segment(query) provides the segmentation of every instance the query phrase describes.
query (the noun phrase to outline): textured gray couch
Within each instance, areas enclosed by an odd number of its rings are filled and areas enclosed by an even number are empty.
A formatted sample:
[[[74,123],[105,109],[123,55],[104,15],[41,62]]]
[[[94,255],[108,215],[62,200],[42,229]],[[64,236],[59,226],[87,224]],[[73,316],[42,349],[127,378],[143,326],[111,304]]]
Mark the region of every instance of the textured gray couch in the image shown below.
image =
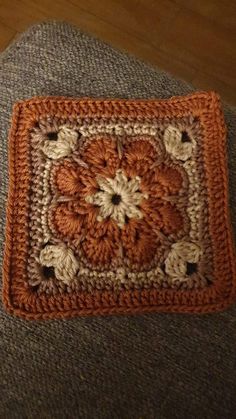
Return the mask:
[[[164,314],[79,318],[63,321],[30,322],[9,316],[1,308],[0,319],[0,418],[81,418],[190,419],[194,418],[230,419],[236,416],[236,304],[224,313],[204,315],[184,315]],[[56,95],[137,98],[161,98],[184,94],[193,90],[190,86],[123,54],[63,23],[47,23],[34,26],[0,56],[0,132],[1,138],[0,153],[2,178],[1,189],[1,227],[0,240],[4,242],[4,211],[7,189],[7,137],[12,106],[15,101],[37,95]],[[236,208],[236,146],[235,142],[236,118],[234,110],[226,106],[225,111],[229,134],[229,157],[231,200],[231,207]]]

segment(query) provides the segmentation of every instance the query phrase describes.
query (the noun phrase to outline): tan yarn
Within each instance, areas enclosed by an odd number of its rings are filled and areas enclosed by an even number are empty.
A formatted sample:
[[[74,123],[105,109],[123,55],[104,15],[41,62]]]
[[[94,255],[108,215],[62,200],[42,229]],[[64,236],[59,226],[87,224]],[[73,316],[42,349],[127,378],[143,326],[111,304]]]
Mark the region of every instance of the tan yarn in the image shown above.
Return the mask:
[[[165,261],[165,269],[166,271],[173,281],[187,281],[188,277],[186,276],[187,270],[187,263],[198,263],[201,257],[202,253],[201,249],[196,243],[181,241],[173,244],[166,260]]]
[[[88,203],[96,205],[99,207],[99,214],[96,220],[101,221],[108,217],[110,217],[117,222],[118,226],[122,228],[125,223],[125,217],[140,219],[144,216],[138,207],[142,200],[148,198],[148,194],[140,193],[139,191],[141,179],[137,176],[129,181],[122,170],[118,170],[114,178],[98,178],[97,181],[100,191],[95,193],[94,195],[89,195],[85,198]],[[115,197],[121,202],[115,203],[111,200]]]
[[[41,264],[47,267],[55,267],[55,275],[57,279],[69,285],[74,278],[79,266],[77,261],[71,249],[62,244],[58,245],[48,245],[43,249],[42,249],[40,253],[39,260]]]
[[[194,149],[196,145],[196,141],[192,138],[190,139],[189,137],[189,142],[183,142],[182,140],[182,136],[183,134],[175,127],[170,125],[166,129],[164,133],[164,141],[166,148],[167,151],[177,159],[179,160],[186,161],[191,156]]]
[[[222,309],[232,302],[236,293],[234,256],[227,207],[227,180],[225,158],[225,130],[218,98],[214,93],[199,93],[190,96],[157,101],[100,100],[57,98],[37,98],[17,104],[14,111],[10,139],[10,186],[8,202],[3,294],[4,304],[9,311],[25,318],[57,318],[91,314],[128,313],[159,311],[208,312]]]
[[[123,122],[118,123],[114,123],[101,123],[85,125],[82,124],[79,129],[80,133],[85,137],[89,137],[92,135],[100,134],[104,133],[105,134],[121,136],[126,135],[141,135],[139,134],[146,135],[157,135],[158,131],[158,127],[153,124],[149,123],[121,123]]]
[[[68,156],[69,155],[76,149],[78,134],[75,130],[71,129],[66,126],[61,126],[58,135],[57,141],[53,141],[46,139],[42,147],[42,150],[46,156],[52,159],[57,159]]]

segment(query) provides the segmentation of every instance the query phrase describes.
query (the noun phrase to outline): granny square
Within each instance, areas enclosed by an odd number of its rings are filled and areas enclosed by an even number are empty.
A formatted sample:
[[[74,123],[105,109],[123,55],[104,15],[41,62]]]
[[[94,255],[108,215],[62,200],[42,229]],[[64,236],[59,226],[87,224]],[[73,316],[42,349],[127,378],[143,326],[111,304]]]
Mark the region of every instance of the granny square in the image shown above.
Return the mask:
[[[228,193],[225,149],[226,145],[226,131],[218,96],[211,92],[160,100],[114,100],[58,98],[35,98],[17,103],[14,107],[9,143],[9,167],[10,179],[8,203],[4,268],[3,300],[8,312],[30,319],[71,317],[76,315],[151,312],[155,311],[188,312],[210,312],[223,309],[235,299],[236,280],[234,256],[228,210]]]

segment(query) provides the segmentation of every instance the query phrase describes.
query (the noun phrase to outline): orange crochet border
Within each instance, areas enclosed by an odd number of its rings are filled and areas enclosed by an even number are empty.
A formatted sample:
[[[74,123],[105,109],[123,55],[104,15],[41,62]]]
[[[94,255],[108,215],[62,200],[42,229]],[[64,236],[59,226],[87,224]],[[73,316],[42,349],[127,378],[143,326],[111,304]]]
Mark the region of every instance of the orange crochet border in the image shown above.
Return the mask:
[[[185,97],[175,97],[163,100],[78,99],[59,97],[38,97],[15,104],[12,119],[12,126],[9,138],[9,191],[7,207],[6,238],[3,271],[3,302],[9,312],[27,319],[67,318],[79,315],[132,314],[139,312],[177,312],[204,313],[222,310],[234,301],[236,294],[236,268],[234,260],[234,253],[228,208],[228,194],[226,152],[226,131],[218,95],[213,92],[190,94]],[[205,289],[195,290],[152,289],[123,291],[116,295],[109,291],[97,291],[92,294],[84,293],[71,295],[49,296],[41,295],[36,297],[26,286],[27,253],[29,234],[27,227],[28,217],[30,177],[29,156],[30,137],[29,132],[40,117],[53,116],[64,118],[79,116],[108,118],[112,116],[135,118],[140,117],[182,117],[192,115],[199,118],[203,129],[203,152],[209,201],[209,227],[213,245],[214,267],[214,283]]]

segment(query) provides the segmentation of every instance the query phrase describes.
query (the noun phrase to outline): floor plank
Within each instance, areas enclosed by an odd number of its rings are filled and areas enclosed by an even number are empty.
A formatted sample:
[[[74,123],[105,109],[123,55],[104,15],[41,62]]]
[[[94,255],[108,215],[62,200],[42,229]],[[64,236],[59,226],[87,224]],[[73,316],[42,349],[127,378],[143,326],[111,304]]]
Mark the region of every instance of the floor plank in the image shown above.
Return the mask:
[[[66,20],[104,40],[114,46],[130,53],[193,84],[200,89],[217,90],[222,96],[224,100],[236,105],[236,80],[235,76],[236,68],[236,4],[234,0],[207,0],[99,0],[58,0],[54,2],[50,0],[41,0],[37,2],[30,0],[0,0],[0,50],[4,49],[16,34],[25,30],[29,25],[43,20],[52,19]]]
[[[236,32],[236,2],[231,0],[197,0],[173,0],[175,5],[180,7],[184,7],[189,10],[196,12],[201,16],[203,16],[210,21],[217,23],[224,27],[228,34],[229,30],[230,31],[235,34]]]
[[[0,23],[0,50],[4,50],[12,40],[15,36],[17,32],[17,31],[13,30],[15,29],[10,28],[4,24],[2,23]]]

